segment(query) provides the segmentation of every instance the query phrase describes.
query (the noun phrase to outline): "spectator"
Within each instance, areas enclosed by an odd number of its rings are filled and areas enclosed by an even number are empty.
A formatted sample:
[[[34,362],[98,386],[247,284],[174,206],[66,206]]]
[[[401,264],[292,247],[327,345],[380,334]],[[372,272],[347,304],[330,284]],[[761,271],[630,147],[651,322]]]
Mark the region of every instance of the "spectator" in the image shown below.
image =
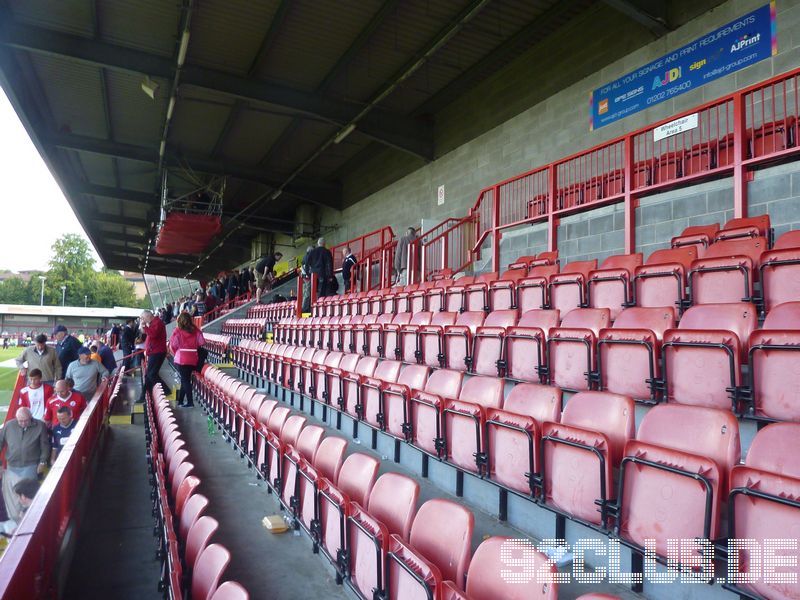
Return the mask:
[[[101,341],[97,343],[98,348],[97,352],[100,358],[101,363],[109,373],[113,373],[117,367],[117,363],[114,354],[114,352],[110,346]]]
[[[93,344],[89,347],[90,353],[90,359],[95,361],[99,363],[102,363],[100,355],[98,353],[98,348],[97,344]]]
[[[105,380],[109,373],[99,360],[92,360],[89,349],[82,347],[79,351],[79,359],[70,364],[66,372],[66,377],[74,380],[74,388],[87,399],[91,399],[95,394],[98,384],[98,378]]]
[[[343,254],[344,258],[342,264],[342,270],[344,294],[350,293],[351,283],[351,278],[352,268],[357,265],[357,258],[353,255],[349,246],[348,246],[343,249]]]
[[[250,273],[249,268],[245,267],[245,268],[240,270],[239,275],[239,283],[238,287],[240,295],[245,294],[249,292],[250,280]]]
[[[73,418],[77,421],[87,406],[86,399],[78,392],[72,390],[67,380],[58,380],[55,385],[54,394],[48,401],[45,410],[44,421],[49,427],[53,427],[58,423],[57,414],[58,409],[63,406],[68,406],[71,410]]]
[[[18,495],[14,493],[15,484],[24,479],[36,479],[38,474],[43,474],[49,459],[49,440],[47,428],[43,422],[33,419],[30,408],[22,407],[16,411],[16,419],[7,421],[5,425],[0,431],[0,452],[4,449],[7,465],[2,478],[2,490],[7,516],[18,523],[23,513],[22,507]]]
[[[114,347],[118,345],[120,341],[120,337],[122,329],[118,323],[114,323],[110,330],[109,335],[108,346]]]
[[[417,238],[415,228],[409,227],[405,236],[401,237],[398,242],[394,258],[394,269],[397,278],[396,283],[402,285],[408,285],[408,256],[409,248]],[[419,258],[417,255],[416,264],[419,265]]]
[[[20,507],[20,514],[18,520],[10,519],[0,523],[0,533],[7,536],[11,536],[15,531],[25,513],[32,503],[33,499],[39,488],[39,482],[35,479],[32,478],[28,479],[20,479],[13,487],[13,493],[17,496]]]
[[[136,333],[135,320],[132,318],[128,318],[122,330],[120,337],[120,346],[123,356],[129,358],[124,358],[123,363],[123,367],[126,371],[130,369],[133,363],[132,359],[129,355],[133,353],[136,339]]]
[[[72,411],[69,406],[63,405],[56,410],[57,424],[53,426],[51,433],[51,454],[50,458],[51,464],[54,463],[63,446],[67,441],[75,427],[77,422],[72,416]]]
[[[204,303],[205,309],[205,313],[211,312],[217,305],[217,298],[213,294],[209,293],[206,296]]]
[[[190,407],[194,406],[192,388],[192,373],[198,363],[198,348],[202,347],[205,341],[201,331],[195,327],[189,313],[181,313],[177,320],[177,326],[173,331],[170,340],[170,347],[174,355],[174,362],[177,366],[180,377],[181,386],[177,396],[178,406]]]
[[[317,247],[313,249],[307,257],[307,267],[310,273],[316,274],[318,279],[317,292],[318,297],[322,297],[330,295],[333,288],[333,281],[334,277],[333,268],[333,260],[331,252],[325,245],[325,239],[320,237],[317,242]]]
[[[238,274],[236,270],[233,270],[228,276],[226,283],[226,298],[228,302],[231,302],[239,293],[238,287],[239,283],[239,279]]]
[[[171,392],[169,387],[160,377],[159,372],[166,356],[167,346],[165,325],[160,320],[155,318],[151,310],[144,310],[141,315],[141,322],[145,335],[145,353],[147,360],[145,381],[139,403],[144,403],[146,393],[151,393],[154,386],[159,383],[163,386],[164,392],[168,396]]]
[[[20,370],[20,374],[25,376],[27,372],[35,369],[40,371],[43,381],[48,384],[52,385],[61,375],[62,371],[56,350],[47,346],[47,336],[44,334],[38,334],[35,339],[35,344],[26,348],[19,356],[16,360],[16,365]],[[27,370],[24,365],[27,363]]]
[[[256,302],[260,304],[262,292],[271,291],[275,276],[274,270],[276,263],[284,256],[279,251],[272,254],[266,255],[259,260],[256,265]]]
[[[26,407],[30,409],[34,419],[43,420],[44,414],[47,401],[51,398],[54,392],[52,385],[42,384],[42,373],[39,369],[35,368],[28,371],[28,385],[20,390],[19,403],[19,407]]]
[[[192,307],[191,316],[203,316],[206,311],[206,306],[205,301],[203,298],[202,293],[197,293],[194,301]]]
[[[67,328],[63,325],[57,325],[54,330],[54,334],[56,341],[56,351],[61,367],[59,375],[65,374],[69,364],[78,359],[78,351],[82,344],[77,338],[69,334]]]

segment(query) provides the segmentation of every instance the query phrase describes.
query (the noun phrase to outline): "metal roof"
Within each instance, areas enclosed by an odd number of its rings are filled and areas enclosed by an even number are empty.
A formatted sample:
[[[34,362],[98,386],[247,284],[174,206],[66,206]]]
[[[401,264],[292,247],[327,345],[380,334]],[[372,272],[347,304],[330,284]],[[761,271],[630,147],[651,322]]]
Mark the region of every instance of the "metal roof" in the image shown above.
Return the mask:
[[[227,0],[0,0],[0,81],[107,267],[141,272],[159,220],[160,161],[166,170],[170,191],[189,190],[189,182],[214,174],[227,176],[223,238],[236,230],[235,241],[206,260],[193,277],[209,275],[249,257],[247,243],[258,229],[237,227],[245,220],[265,230],[290,231],[297,203],[306,202],[340,208],[342,174],[373,146],[387,146],[427,161],[437,156],[432,124],[437,111],[593,4],[595,0]],[[183,276],[197,264],[199,257],[160,257],[149,251],[147,272]],[[159,86],[153,100],[141,90],[146,76]],[[179,70],[179,54],[185,30],[189,32],[185,62]],[[339,143],[330,143],[352,123],[356,129]],[[176,101],[168,122],[170,99],[177,78]],[[614,1],[637,13],[636,2]]]

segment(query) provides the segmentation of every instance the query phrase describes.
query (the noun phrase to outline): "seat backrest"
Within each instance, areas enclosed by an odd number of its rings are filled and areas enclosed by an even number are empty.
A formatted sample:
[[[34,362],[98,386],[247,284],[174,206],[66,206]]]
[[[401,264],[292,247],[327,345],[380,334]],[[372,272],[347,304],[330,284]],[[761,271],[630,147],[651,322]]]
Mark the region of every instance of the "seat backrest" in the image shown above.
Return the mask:
[[[625,269],[629,271],[629,273],[633,273],[636,267],[643,264],[643,257],[642,253],[635,253],[631,254],[615,255],[609,257],[604,260],[599,269]]]
[[[718,233],[722,233],[726,230],[730,230],[751,227],[757,229],[760,236],[767,237],[771,225],[770,220],[770,216],[767,214],[750,217],[742,217],[730,219]]]
[[[547,334],[551,328],[558,327],[560,320],[560,312],[558,309],[546,310],[539,310],[535,309],[523,313],[518,321],[517,326],[522,327],[541,328]]]
[[[464,286],[469,285],[475,282],[475,276],[463,276],[458,278],[454,280],[454,285],[460,286]]]
[[[342,466],[347,446],[346,440],[340,437],[335,436],[331,436],[323,439],[319,445],[313,459],[313,464],[318,473],[336,485],[338,480],[338,476]]]
[[[355,369],[355,373],[364,376],[372,377],[375,370],[378,364],[378,359],[375,357],[363,357],[359,360]]]
[[[338,368],[341,361],[344,355],[342,352],[330,352],[327,356],[325,360],[324,365],[329,367]]]
[[[217,589],[223,573],[230,562],[230,552],[223,546],[219,544],[211,544],[197,558],[192,576],[191,595],[192,600],[209,600]]]
[[[800,479],[800,462],[797,458],[800,454],[800,423],[781,422],[769,424],[758,432],[751,443],[747,456],[746,462],[747,466],[784,476]]]
[[[363,506],[366,506],[380,466],[380,461],[372,456],[362,453],[354,453],[346,458],[339,473],[337,487],[353,501],[357,502]]]
[[[697,246],[684,246],[678,248],[660,249],[653,252],[648,258],[645,264],[650,265],[655,265],[669,263],[679,263],[688,271],[692,262],[698,258]]]
[[[679,328],[684,329],[707,330],[717,330],[730,331],[736,334],[742,344],[746,343],[751,333],[757,325],[758,318],[756,309],[751,303],[731,303],[729,304],[715,304],[697,305],[689,308],[684,314],[680,321]]]
[[[193,524],[188,533],[185,546],[185,561],[188,568],[192,570],[199,555],[208,545],[211,538],[218,528],[218,522],[210,516],[202,516]]]
[[[616,329],[644,329],[652,331],[658,339],[663,339],[664,332],[668,329],[674,328],[676,324],[675,308],[671,307],[660,307],[656,308],[640,307],[631,307],[621,311],[614,323],[613,327]]]
[[[440,326],[442,327],[455,324],[458,313],[454,312],[444,311],[436,312],[429,323],[433,326]]]
[[[339,368],[344,371],[351,373],[355,371],[357,365],[360,358],[360,355],[353,353],[348,353],[343,356],[339,364]]]
[[[503,404],[504,384],[504,380],[497,377],[475,376],[468,379],[463,385],[459,394],[458,399],[463,401],[481,405],[486,408],[500,408]]]
[[[300,455],[307,460],[312,460],[324,436],[325,432],[323,427],[316,425],[309,425],[304,427],[298,436],[295,446]]]
[[[285,406],[277,406],[272,412],[270,416],[267,428],[271,432],[279,437],[283,427],[290,415],[291,410]]]
[[[436,281],[435,282],[435,288],[446,288],[451,286],[454,284],[454,280],[449,278],[444,278],[446,279],[440,279]]]
[[[783,249],[789,249],[800,248],[800,229],[786,232],[780,236],[772,248],[776,250]]]
[[[466,311],[459,314],[455,324],[459,326],[465,326],[469,328],[474,335],[478,327],[482,326],[486,316],[483,311]]]
[[[401,325],[410,323],[412,320],[412,314],[408,312],[402,312],[404,313],[399,313],[395,315],[391,321],[392,324]]]
[[[471,544],[474,527],[474,515],[465,506],[449,500],[436,498],[424,503],[419,509],[412,525],[409,540],[413,547],[440,569],[443,579],[454,581],[461,590],[464,585],[464,577],[470,562]]]
[[[399,376],[402,365],[401,361],[391,360],[387,360],[380,362],[374,371],[372,377],[379,380],[392,383],[396,382]]]
[[[514,269],[509,269],[502,274],[499,280],[504,281],[511,281],[515,282],[527,276],[528,270],[527,268],[512,268]]]
[[[516,554],[522,549],[525,562],[525,567],[529,572],[538,574],[555,573],[555,566],[548,566],[548,557],[536,550],[534,545],[523,540],[497,536],[493,536],[482,541],[473,555],[467,577],[466,592],[469,600],[493,600],[503,598],[517,600],[535,600],[539,599],[554,600],[558,597],[558,587],[556,583],[543,583],[536,577],[523,577],[518,580],[503,574],[508,570],[508,558],[512,553]]]
[[[549,264],[547,265],[540,265],[530,268],[528,274],[528,278],[537,277],[541,277],[548,278],[554,275],[559,273],[559,264]]]
[[[416,508],[420,487],[417,481],[407,476],[398,473],[386,472],[378,478],[370,494],[368,508],[369,514],[387,526],[389,533],[398,535],[407,540],[416,511]]]
[[[777,305],[770,310],[763,324],[763,329],[767,329],[800,330],[800,301],[796,302],[788,302]]]
[[[566,264],[561,271],[562,274],[582,274],[584,278],[587,278],[590,271],[597,269],[597,262],[596,258],[591,260],[583,261],[576,261]]]
[[[704,259],[715,258],[723,258],[737,256],[745,256],[750,257],[754,265],[758,264],[761,253],[769,248],[767,241],[764,237],[757,237],[755,238],[748,238],[723,240],[710,245],[705,252]]]
[[[559,422],[561,417],[562,395],[561,389],[553,386],[531,383],[520,383],[513,388],[504,401],[503,410],[514,413],[532,417],[539,423],[548,422]]]
[[[249,600],[250,596],[246,589],[242,585],[235,581],[226,581],[217,588],[211,599],[212,600]]]
[[[595,335],[598,335],[600,330],[609,326],[611,322],[610,311],[608,308],[576,308],[566,314],[562,320],[561,327],[566,328],[576,328],[589,329],[593,331]]]
[[[394,318],[394,315],[390,313],[383,313],[377,317],[376,323],[379,324],[388,324],[392,322]]]
[[[272,413],[277,405],[277,401],[268,399],[263,402],[259,408],[258,413],[256,418],[257,422],[263,424],[267,424]]]
[[[483,327],[507,327],[514,326],[517,322],[517,310],[496,310],[487,315],[483,323]]]
[[[187,501],[194,493],[197,488],[200,484],[200,479],[194,475],[187,477],[181,482],[175,495],[175,509],[176,515],[180,515]]]
[[[445,369],[440,369],[433,372],[428,379],[424,389],[425,392],[431,393],[450,398],[457,398],[461,389],[463,378],[463,372]]]
[[[680,237],[705,235],[713,239],[714,235],[719,231],[720,227],[719,223],[713,223],[713,224],[690,226],[684,229]]]
[[[171,489],[174,493],[175,490],[180,488],[180,486],[194,469],[194,465],[189,462],[184,462],[179,464],[171,478]],[[180,514],[176,504],[176,514]]]
[[[186,501],[179,519],[179,537],[182,543],[185,543],[190,529],[200,517],[209,505],[209,499],[201,494],[194,494]]]
[[[549,261],[550,263],[554,263],[558,261],[559,255],[558,249],[554,251],[544,251],[537,254],[536,260],[545,261]]]
[[[433,313],[425,311],[423,312],[419,312],[413,315],[411,319],[410,324],[415,325],[426,325],[430,324],[433,316]]]
[[[485,283],[487,284],[498,279],[498,276],[497,272],[489,272],[476,276],[474,279],[474,283]]]
[[[411,389],[416,389],[420,390],[424,389],[430,373],[430,367],[426,365],[406,365],[402,370],[397,380],[397,383],[404,385]]]
[[[732,411],[674,403],[666,403],[654,406],[642,419],[637,434],[637,440],[713,459],[724,474],[740,460],[741,455],[738,422]]]
[[[617,464],[621,458],[625,443],[635,435],[635,405],[632,398],[614,393],[598,391],[585,391],[576,394],[569,399],[563,411],[561,422],[565,424],[603,433],[609,440],[609,452],[612,464]]]

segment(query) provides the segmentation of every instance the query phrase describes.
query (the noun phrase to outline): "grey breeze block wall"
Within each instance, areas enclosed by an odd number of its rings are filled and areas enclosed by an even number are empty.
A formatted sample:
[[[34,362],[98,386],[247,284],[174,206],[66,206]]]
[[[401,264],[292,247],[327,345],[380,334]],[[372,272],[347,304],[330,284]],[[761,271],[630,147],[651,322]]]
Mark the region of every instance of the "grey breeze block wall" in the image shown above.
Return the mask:
[[[588,110],[586,100],[589,91],[763,4],[767,0],[729,0],[674,31],[555,94],[545,100],[342,211],[324,210],[321,216],[323,224],[339,226],[329,237],[334,243],[390,223],[396,232],[425,218],[440,220],[450,216],[465,216],[483,187],[607,140],[800,65],[800,0],[780,0],[777,5],[779,55],[593,132],[588,132]],[[643,198],[636,216],[638,249],[648,252],[664,245],[684,224],[726,219],[732,207],[731,181],[725,180]],[[623,249],[621,205],[563,218],[559,227],[559,249],[565,261],[586,258],[604,258]],[[570,37],[575,40],[575,48],[561,49],[532,76],[546,78],[569,66],[559,61],[558,56],[576,56],[587,48],[596,53],[626,37],[618,29],[608,32],[596,22],[608,14],[600,9],[571,25]],[[793,209],[781,207],[796,191],[790,165],[779,174],[770,170],[759,172],[751,184],[751,215],[759,211],[780,212],[781,228],[794,222],[786,213]],[[546,249],[546,234],[539,224],[505,232],[501,244],[503,267],[518,256]],[[464,120],[472,119],[484,94],[492,90],[480,87],[473,91],[475,106],[465,109]],[[513,63],[490,80],[492,85],[505,86],[503,78],[516,76]],[[437,186],[446,185],[446,203],[438,207],[436,199]]]

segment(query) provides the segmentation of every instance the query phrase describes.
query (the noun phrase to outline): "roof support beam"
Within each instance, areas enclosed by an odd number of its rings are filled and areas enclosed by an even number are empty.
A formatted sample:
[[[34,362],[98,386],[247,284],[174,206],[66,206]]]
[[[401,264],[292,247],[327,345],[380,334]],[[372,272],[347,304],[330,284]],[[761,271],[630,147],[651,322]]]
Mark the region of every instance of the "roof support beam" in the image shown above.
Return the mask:
[[[69,189],[75,193],[85,195],[89,195],[99,198],[117,199],[126,203],[131,203],[145,205],[151,207],[156,207],[159,203],[159,197],[153,192],[147,192],[104,186],[86,182],[77,182],[69,185]]]
[[[175,66],[170,58],[16,22],[8,22],[0,33],[0,43],[15,48],[62,57],[110,69],[144,74],[169,80],[173,78]],[[323,96],[274,83],[245,78],[220,71],[187,64],[182,68],[181,79],[182,85],[197,87],[249,101],[281,106],[301,114],[307,114],[321,118],[336,125],[345,126],[364,110],[361,104]],[[375,140],[429,160],[433,158],[433,138],[431,129],[422,121],[393,112],[377,109],[359,119],[359,132]]]
[[[44,144],[62,148],[155,164],[159,161],[157,152],[150,148],[72,134],[52,134],[47,136],[40,136]],[[210,174],[230,176],[239,179],[250,181],[274,188],[280,185],[280,180],[269,176],[259,169],[246,166],[231,164],[200,157],[180,157],[168,151],[165,161],[168,167],[175,168],[189,167],[193,170]],[[341,192],[339,184],[300,179],[294,181],[284,189],[289,194],[299,196],[319,205],[338,208]]]
[[[602,0],[609,6],[620,12],[641,25],[645,27],[653,33],[655,37],[661,37],[670,31],[667,16],[667,4],[666,0]]]
[[[117,217],[113,215],[105,215],[97,213],[93,213],[86,218],[91,222],[101,224],[121,225],[124,227],[129,227],[141,229],[147,232],[152,229],[150,220],[136,219],[131,217],[123,216]]]

